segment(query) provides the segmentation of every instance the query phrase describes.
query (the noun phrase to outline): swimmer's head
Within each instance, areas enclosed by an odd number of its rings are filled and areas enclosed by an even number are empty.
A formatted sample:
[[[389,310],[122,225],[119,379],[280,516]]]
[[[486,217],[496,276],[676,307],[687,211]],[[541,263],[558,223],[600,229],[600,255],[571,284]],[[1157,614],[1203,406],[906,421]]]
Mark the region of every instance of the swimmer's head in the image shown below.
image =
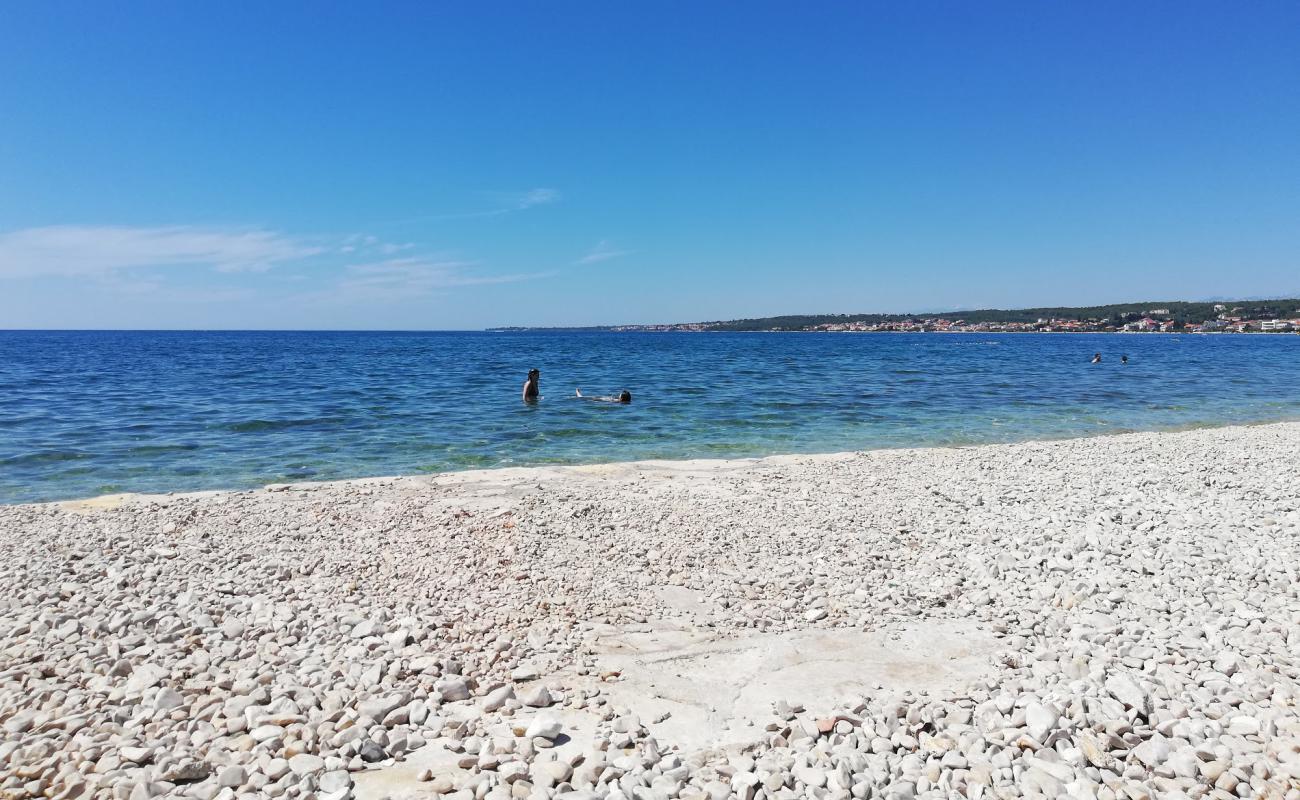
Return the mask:
[[[632,398],[631,393],[627,390],[622,390],[618,397],[619,402],[626,404],[631,402]]]
[[[535,368],[531,368],[528,373],[528,378],[531,379],[540,378],[540,371]]]

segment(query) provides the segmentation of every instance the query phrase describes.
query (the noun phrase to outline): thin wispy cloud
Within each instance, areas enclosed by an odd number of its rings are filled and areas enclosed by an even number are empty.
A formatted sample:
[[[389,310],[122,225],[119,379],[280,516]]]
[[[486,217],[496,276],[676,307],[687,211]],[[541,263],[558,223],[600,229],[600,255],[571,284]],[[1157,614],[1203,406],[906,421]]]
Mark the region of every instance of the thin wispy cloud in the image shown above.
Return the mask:
[[[554,272],[517,273],[493,275],[475,272],[476,262],[459,260],[440,260],[409,257],[349,266],[345,268],[343,277],[327,292],[316,295],[313,299],[345,299],[351,297],[364,297],[372,299],[378,296],[398,299],[431,294],[454,288],[513,283],[550,277]]]
[[[587,254],[573,262],[574,265],[585,265],[597,263],[631,254],[633,251],[614,248],[607,240],[601,240],[598,244],[593,247]]]
[[[24,229],[0,234],[0,277],[82,276],[101,275],[131,268],[203,266],[223,272],[264,271],[278,264],[303,259],[324,252],[324,248],[274,231],[255,229],[227,229],[190,226],[150,227],[60,225]]]
[[[515,208],[522,210],[541,205],[545,205],[557,202],[560,198],[560,193],[556,190],[548,188],[536,188],[523,193],[514,202]]]
[[[381,227],[415,223],[498,217],[560,202],[562,195],[558,190],[550,188],[535,188],[524,191],[483,193],[487,200],[493,207],[478,210],[426,215],[370,223],[374,227]]]
[[[386,256],[414,249],[418,246],[412,242],[399,243],[385,241],[376,236],[369,234],[354,233],[344,238],[338,249],[338,253],[359,255],[374,254]]]
[[[364,233],[306,238],[266,229],[228,229],[200,226],[142,227],[104,226],[51,226],[0,233],[0,281],[73,276],[95,282],[103,293],[141,303],[215,304],[269,299],[290,307],[296,304],[339,306],[360,303],[376,307],[401,304],[472,287],[499,285],[547,278],[555,272],[494,272],[481,262],[432,253],[413,242],[392,242]],[[545,197],[518,197],[517,205],[549,202]],[[266,273],[278,265],[286,268]]]
[[[497,207],[493,209],[440,216],[436,219],[451,219],[500,216],[558,202],[562,196],[558,190],[547,188],[536,188],[521,192],[496,192],[488,194]]]

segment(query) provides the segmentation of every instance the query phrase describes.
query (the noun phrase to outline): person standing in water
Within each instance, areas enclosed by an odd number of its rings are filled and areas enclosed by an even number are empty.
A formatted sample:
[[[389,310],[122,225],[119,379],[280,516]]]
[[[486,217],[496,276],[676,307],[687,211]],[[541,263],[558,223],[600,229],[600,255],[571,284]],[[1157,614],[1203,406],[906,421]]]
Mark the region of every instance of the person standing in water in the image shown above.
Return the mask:
[[[583,396],[579,389],[575,389],[575,395],[577,398],[597,402],[603,402],[625,404],[630,404],[632,399],[631,394],[628,390],[624,389],[616,396]]]
[[[524,402],[528,403],[537,401],[540,397],[539,383],[540,373],[539,369],[534,368],[529,370],[526,380],[523,385],[522,397]]]
[[[1090,363],[1096,364],[1101,362],[1101,353],[1095,353]]]

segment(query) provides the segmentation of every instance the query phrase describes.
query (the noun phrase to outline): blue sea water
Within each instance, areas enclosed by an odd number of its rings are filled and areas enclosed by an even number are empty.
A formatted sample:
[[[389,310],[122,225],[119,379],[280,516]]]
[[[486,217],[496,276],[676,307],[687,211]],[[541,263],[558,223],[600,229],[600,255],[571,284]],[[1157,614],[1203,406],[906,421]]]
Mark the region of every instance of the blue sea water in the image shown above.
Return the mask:
[[[151,492],[256,487],[267,483],[506,466],[667,458],[723,457],[924,445],[961,445],[1300,418],[1300,335],[730,334],[547,332],[496,333],[218,332],[48,332],[0,331],[0,503],[62,499],[125,491]],[[590,394],[630,389],[635,401],[626,407],[573,400],[575,386]],[[542,402],[524,405],[519,390],[531,366],[541,368]],[[1097,366],[1088,362],[1096,350],[1105,357]]]

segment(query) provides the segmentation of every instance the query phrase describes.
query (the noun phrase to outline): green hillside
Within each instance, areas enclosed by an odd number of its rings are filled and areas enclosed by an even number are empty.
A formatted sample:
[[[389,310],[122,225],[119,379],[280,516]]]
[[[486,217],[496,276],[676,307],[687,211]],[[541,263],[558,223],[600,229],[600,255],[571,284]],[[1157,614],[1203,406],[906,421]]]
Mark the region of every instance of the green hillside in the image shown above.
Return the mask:
[[[707,329],[723,331],[797,330],[813,326],[854,321],[870,323],[899,322],[911,319],[959,319],[969,323],[992,322],[1031,323],[1039,319],[1105,320],[1110,324],[1118,325],[1148,316],[1159,319],[1171,319],[1180,323],[1198,323],[1216,318],[1222,312],[1249,319],[1290,318],[1300,316],[1300,299],[1223,301],[1213,302],[1153,301],[1082,307],[1049,307],[1018,309],[985,309],[916,314],[846,314],[792,315],[702,323]],[[1150,313],[1165,309],[1168,313]],[[1216,306],[1223,306],[1223,311],[1216,310]]]

